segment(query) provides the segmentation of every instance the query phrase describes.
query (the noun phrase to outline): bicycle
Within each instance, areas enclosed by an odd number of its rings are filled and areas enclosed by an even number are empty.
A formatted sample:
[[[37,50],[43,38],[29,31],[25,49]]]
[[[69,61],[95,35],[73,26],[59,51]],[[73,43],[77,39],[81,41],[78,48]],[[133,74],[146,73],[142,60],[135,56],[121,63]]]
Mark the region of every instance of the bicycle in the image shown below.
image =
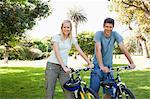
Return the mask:
[[[81,76],[80,75],[80,71],[84,71],[85,72],[89,70],[93,70],[89,68],[81,68],[83,69],[78,69],[74,70],[76,69],[70,69],[72,70],[70,74],[70,80],[68,81],[64,84],[64,88],[70,91],[73,91],[74,93],[75,99],[99,99],[97,93],[95,93],[92,89],[88,88],[86,82],[82,80]],[[75,76],[76,74],[76,78]]]
[[[115,67],[111,69],[110,68],[110,72],[106,75],[109,76],[111,76],[110,73],[112,71],[115,71],[115,69],[117,74],[116,78],[111,77],[111,82],[107,82],[106,80],[100,82],[100,84],[102,87],[109,88],[113,88],[113,93],[115,96],[111,98],[114,99],[135,99],[135,97],[133,93],[129,90],[125,84],[125,83],[122,82],[120,75],[120,71],[123,70],[128,70],[131,68],[128,66],[117,66],[119,67]]]

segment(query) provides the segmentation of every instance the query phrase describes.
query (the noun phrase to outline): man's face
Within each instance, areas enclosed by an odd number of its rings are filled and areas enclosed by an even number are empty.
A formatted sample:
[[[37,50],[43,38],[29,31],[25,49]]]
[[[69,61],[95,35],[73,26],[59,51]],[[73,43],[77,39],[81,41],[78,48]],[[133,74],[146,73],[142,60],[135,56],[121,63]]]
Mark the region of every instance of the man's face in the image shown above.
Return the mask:
[[[113,29],[113,24],[107,23],[105,23],[103,27],[104,28],[104,32],[106,35],[110,35]]]

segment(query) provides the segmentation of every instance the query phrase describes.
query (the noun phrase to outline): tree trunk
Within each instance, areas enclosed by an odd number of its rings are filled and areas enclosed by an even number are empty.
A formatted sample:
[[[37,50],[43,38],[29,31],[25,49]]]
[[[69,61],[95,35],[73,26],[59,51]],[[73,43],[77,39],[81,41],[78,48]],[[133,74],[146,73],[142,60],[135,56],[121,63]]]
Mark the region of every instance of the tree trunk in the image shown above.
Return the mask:
[[[4,53],[4,62],[5,64],[8,63],[8,55],[9,47],[7,46],[5,46]]]
[[[140,41],[143,51],[143,56],[147,58],[150,58],[148,51],[147,44],[146,46],[146,41],[141,39],[138,40]]]
[[[76,36],[75,36],[77,39],[77,33],[78,23],[75,23],[75,32]]]

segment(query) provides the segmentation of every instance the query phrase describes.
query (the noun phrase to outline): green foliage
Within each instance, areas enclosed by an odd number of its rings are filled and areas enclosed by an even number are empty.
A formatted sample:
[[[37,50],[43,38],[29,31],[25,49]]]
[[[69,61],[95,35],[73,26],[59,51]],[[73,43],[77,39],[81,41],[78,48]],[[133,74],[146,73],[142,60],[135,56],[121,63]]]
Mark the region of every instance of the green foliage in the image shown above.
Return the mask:
[[[120,46],[116,43],[115,42],[113,53],[117,55],[118,54],[123,54],[123,53],[119,47]]]
[[[47,51],[47,47],[46,44],[45,44],[41,41],[34,41],[33,43],[35,48],[37,48],[41,50],[42,52],[46,52]]]
[[[125,45],[129,52],[134,54],[136,52],[137,46],[137,42],[136,38],[131,36],[132,37],[127,37],[124,42]],[[113,53],[117,55],[118,54],[123,54],[123,53],[119,47],[120,46],[116,43],[115,42]]]
[[[132,37],[128,37],[125,41],[125,45],[129,52],[131,53],[135,53],[137,48],[137,42],[136,38],[131,36]]]
[[[68,54],[70,55],[68,56],[71,56],[75,54],[77,52],[75,46],[73,45],[71,49]]]
[[[9,51],[9,55],[8,59],[11,60],[32,60],[41,59],[45,57],[44,55],[43,57],[43,54],[41,50],[34,48],[25,47],[21,46],[17,46],[15,47],[10,49]],[[3,57],[3,49],[0,49],[0,59],[4,58]],[[47,56],[50,54],[46,54]]]
[[[79,34],[78,35],[78,42],[81,48],[86,55],[93,55],[94,51],[94,43],[93,39],[94,37],[94,33],[92,32],[83,32]]]
[[[47,48],[46,52],[51,52],[52,50],[52,40],[51,42],[52,38],[48,39],[43,43],[46,44]]]
[[[43,41],[36,41],[38,40],[32,41],[33,40],[28,40],[24,38],[24,40],[23,38],[19,44],[17,44],[19,45],[9,49],[9,54],[8,59],[11,60],[30,60],[41,59],[46,58],[51,55],[50,54],[50,53],[52,49],[51,42],[51,40],[47,40],[42,42]],[[0,59],[3,59],[4,47],[2,47],[4,46],[0,47]]]
[[[17,45],[24,36],[25,31],[32,28],[36,23],[37,19],[39,19],[47,17],[51,12],[51,10],[47,3],[44,3],[39,0],[19,0],[4,0],[0,1],[0,45],[4,45],[6,47],[4,55],[5,60],[6,64],[8,62],[7,57],[8,59],[8,54],[9,48],[12,48]]]
[[[41,41],[37,40],[33,41],[33,43],[32,43],[34,48],[38,48],[39,49],[43,52],[51,52],[52,48],[52,45],[51,38],[45,41]]]
[[[93,32],[89,32],[83,31],[85,32],[82,32],[79,34],[78,35],[77,39],[78,37],[78,43],[81,48],[86,55],[90,56],[90,59],[94,52],[94,43],[93,39],[94,37],[94,33]],[[70,51],[69,54],[69,55],[73,55],[74,53],[78,53],[74,46],[73,46]]]
[[[51,12],[50,7],[45,3],[43,3],[38,0],[33,0],[36,2],[32,3],[25,0],[19,0],[13,1],[15,0],[2,0],[4,1],[0,1],[0,32],[1,30],[0,37],[0,44],[3,45],[7,45],[11,46],[14,45],[18,42],[20,41],[21,37],[23,37],[23,33],[28,29],[32,29],[32,28],[36,23],[36,19],[44,18],[48,16]],[[16,43],[14,43],[15,41]]]

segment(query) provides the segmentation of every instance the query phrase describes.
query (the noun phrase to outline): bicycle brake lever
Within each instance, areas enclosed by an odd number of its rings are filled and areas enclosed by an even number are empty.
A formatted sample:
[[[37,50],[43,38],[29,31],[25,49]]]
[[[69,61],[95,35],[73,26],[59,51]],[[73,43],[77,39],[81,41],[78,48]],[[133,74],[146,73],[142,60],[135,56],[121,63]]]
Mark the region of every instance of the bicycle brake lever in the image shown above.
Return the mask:
[[[86,71],[90,69],[91,68],[86,67],[88,68],[85,68],[82,70]]]
[[[70,68],[71,70],[71,72],[75,72],[76,71],[72,68]]]

